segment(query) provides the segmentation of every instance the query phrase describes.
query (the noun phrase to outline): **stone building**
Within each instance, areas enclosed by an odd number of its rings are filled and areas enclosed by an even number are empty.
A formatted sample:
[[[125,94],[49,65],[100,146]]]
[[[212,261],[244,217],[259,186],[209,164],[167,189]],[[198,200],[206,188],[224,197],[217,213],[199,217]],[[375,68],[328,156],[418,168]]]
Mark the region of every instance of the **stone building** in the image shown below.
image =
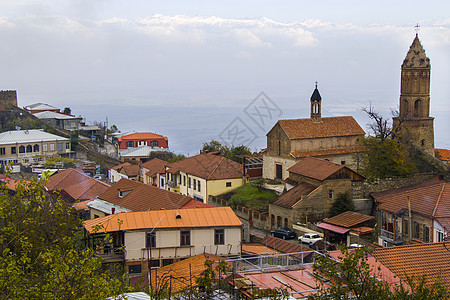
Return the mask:
[[[311,97],[311,113],[310,118],[285,120],[279,120],[267,134],[267,148],[263,156],[264,161],[263,168],[263,177],[270,179],[284,179],[288,177],[288,173],[287,169],[308,156],[317,157],[331,161],[335,163],[348,165],[358,170],[358,157],[354,154],[364,151],[358,142],[366,135],[363,130],[352,116],[330,117],[321,117],[321,97],[316,84],[316,87]]]
[[[429,116],[430,106],[430,71],[431,69],[430,60],[426,55],[417,34],[416,35],[405,58],[401,67],[401,82],[400,103],[399,116],[394,118],[394,128],[399,127],[401,136],[419,146],[427,153],[434,156],[434,118]]]
[[[4,91],[0,91],[0,105],[3,106],[9,106],[7,105],[13,106],[17,106],[17,94],[15,90],[8,90]]]
[[[352,191],[352,183],[358,181],[364,180],[365,178],[347,167],[343,165],[312,157],[307,157],[288,169],[289,175],[287,181],[293,187],[279,197],[274,203],[269,205],[269,216],[270,218],[269,229],[274,229],[280,227],[292,227],[293,224],[320,221],[329,216],[329,212],[332,205],[339,194]]]

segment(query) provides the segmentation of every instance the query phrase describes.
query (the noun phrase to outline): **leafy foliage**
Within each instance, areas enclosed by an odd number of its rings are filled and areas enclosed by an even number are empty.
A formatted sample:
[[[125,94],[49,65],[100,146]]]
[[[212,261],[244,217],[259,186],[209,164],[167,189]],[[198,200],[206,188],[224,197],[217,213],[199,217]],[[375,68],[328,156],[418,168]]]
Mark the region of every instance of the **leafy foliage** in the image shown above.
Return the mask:
[[[333,203],[331,208],[330,211],[331,216],[335,216],[347,211],[354,211],[355,207],[353,201],[352,201],[350,192],[347,192],[338,194],[336,199]]]
[[[273,202],[278,196],[274,191],[268,190],[262,187],[261,183],[255,182],[240,187],[233,191],[233,194],[229,200],[230,206],[234,208],[239,205],[251,208],[255,210],[263,211],[268,210],[268,204]]]
[[[229,147],[228,145],[224,145],[219,142],[220,141],[214,140],[209,141],[211,142],[204,142],[202,148],[202,152],[211,152],[220,151],[221,155],[222,156],[230,159],[237,162],[241,162],[241,158],[237,156],[244,155],[248,155],[252,154],[249,148],[243,145]]]
[[[14,194],[2,186],[0,190],[0,258],[0,299],[101,299],[122,293],[125,289],[124,281],[112,277],[101,271],[101,260],[93,256],[91,252],[83,248],[81,243],[82,231],[81,222],[61,200],[49,197],[44,193],[41,184],[34,182],[26,183],[22,181],[18,185],[17,190]]]
[[[78,160],[67,158],[63,158],[55,157],[49,159],[44,163],[44,167],[47,168],[55,168],[59,167],[66,168],[73,168],[77,166],[80,162]]]
[[[70,116],[71,112],[71,108],[70,107],[66,107],[63,109],[63,113],[65,114],[69,114]]]
[[[362,143],[366,148],[366,155],[362,157],[362,163],[363,173],[367,178],[372,180],[377,178],[381,179],[391,177],[407,177],[413,174],[415,170],[415,166],[404,146],[396,140],[392,139],[380,139],[372,137],[368,137],[363,140]]]

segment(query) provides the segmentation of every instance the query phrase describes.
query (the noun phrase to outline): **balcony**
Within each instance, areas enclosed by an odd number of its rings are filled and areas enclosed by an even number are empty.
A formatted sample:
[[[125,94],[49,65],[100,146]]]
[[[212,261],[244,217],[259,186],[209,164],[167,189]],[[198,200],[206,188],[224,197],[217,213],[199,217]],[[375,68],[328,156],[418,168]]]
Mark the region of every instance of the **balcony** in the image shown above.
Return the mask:
[[[380,236],[384,237],[391,242],[395,244],[399,244],[402,243],[402,237],[401,233],[393,234],[395,233],[382,229],[381,228],[380,235]]]
[[[167,184],[169,187],[174,188],[179,188],[179,183],[171,181],[168,181]]]
[[[124,254],[123,247],[110,248],[106,247],[104,248],[97,248],[94,252],[95,255],[102,258],[104,263],[107,263],[120,262],[124,261]]]

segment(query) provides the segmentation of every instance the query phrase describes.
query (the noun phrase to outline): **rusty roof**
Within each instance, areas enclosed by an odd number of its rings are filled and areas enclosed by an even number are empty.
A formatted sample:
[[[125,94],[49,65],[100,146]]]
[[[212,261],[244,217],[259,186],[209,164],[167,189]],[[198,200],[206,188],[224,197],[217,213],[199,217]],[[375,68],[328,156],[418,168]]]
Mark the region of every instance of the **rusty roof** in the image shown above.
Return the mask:
[[[227,158],[216,155],[213,153],[205,153],[190,157],[174,163],[172,163],[168,170],[169,173],[176,173],[180,171],[199,177],[206,180],[214,180],[238,178],[242,178],[243,174],[242,165]]]
[[[129,177],[131,177],[138,176],[140,173],[140,167],[139,165],[131,164],[129,165],[127,165],[123,166],[120,172],[122,172]]]
[[[378,248],[374,248],[373,254],[376,259],[405,281],[407,276],[417,279],[424,275],[427,279],[426,286],[430,287],[435,280],[438,280],[448,288],[450,288],[450,252],[447,245],[440,243],[412,244],[413,245]]]
[[[307,157],[286,170],[290,172],[311,178],[316,179],[321,181],[326,179],[340,170],[346,168],[344,165],[337,164],[329,161],[312,157]]]
[[[375,220],[375,217],[367,215],[352,211],[347,211],[336,216],[323,220],[323,222],[330,224],[347,228],[351,228],[371,220]]]
[[[96,197],[107,202],[132,210],[130,211],[143,211],[165,209],[176,209],[181,208],[186,205],[191,201],[197,201],[190,197],[153,186],[136,181],[123,178],[118,181],[118,182]],[[129,192],[127,193],[122,193],[122,197],[119,192]]]
[[[126,162],[115,166],[110,169],[112,170],[116,170],[114,171],[120,172],[120,171],[124,166],[128,166],[132,164],[128,162]]]
[[[351,147],[345,147],[329,149],[325,149],[310,151],[291,151],[290,155],[296,158],[300,158],[310,156],[322,156],[337,155],[341,154],[354,153],[363,152],[365,151],[365,147],[361,146],[355,146]]]
[[[104,217],[88,220],[84,222],[85,229],[90,233],[94,232],[93,227],[99,225],[104,226],[97,232],[109,232],[131,230],[143,230],[155,228],[159,229],[176,228],[221,227],[232,227],[241,226],[242,223],[230,207],[214,207],[210,208],[198,208],[186,209],[160,210],[140,212],[128,212],[110,215]]]
[[[267,246],[263,245],[259,243],[246,243],[242,244],[242,252],[248,254],[279,254],[280,252],[274,249]]]
[[[218,261],[226,260],[225,258],[207,253],[203,253],[196,256],[185,259],[157,269],[158,270],[153,269],[151,272],[152,286],[156,287],[163,282],[162,277],[167,278],[168,282],[167,283],[171,288],[171,293],[176,293],[197,286],[196,279],[206,270],[205,261],[213,261],[212,269],[215,270]],[[157,281],[157,276],[159,276]]]
[[[286,240],[285,240],[270,236],[266,236],[266,237],[262,239],[259,243],[260,244],[273,249],[280,252],[285,253],[294,253],[299,252],[312,251],[311,249],[305,246],[303,246],[299,244],[295,244]]]
[[[310,118],[301,119],[279,120],[278,122],[290,139],[308,139],[312,138],[335,137],[342,136],[365,135],[364,131],[352,116],[343,116],[339,117],[323,117],[321,122],[315,122]]]
[[[60,170],[51,175],[48,180],[45,184],[45,186],[50,192],[59,191],[63,191],[71,198],[75,201],[92,200],[105,191],[111,186],[99,180],[93,178],[87,175],[82,171],[77,169],[67,169],[65,170]]]
[[[142,139],[140,140],[149,139],[162,138],[166,140],[169,140],[165,136],[154,133],[148,132],[142,132],[140,133],[133,133],[125,135],[122,136],[118,138],[119,141],[126,140],[137,140]]]
[[[403,210],[408,211],[408,198],[410,199],[411,211],[436,220],[449,231],[450,229],[450,187],[448,182],[435,178],[409,187],[371,194],[377,203],[379,209],[396,214]]]
[[[153,159],[148,161],[142,164],[141,163],[141,167],[146,169],[148,170],[145,174],[145,175],[150,176],[152,176],[157,173],[166,173],[166,166],[170,166],[172,164],[171,163],[155,158]]]
[[[272,204],[286,208],[291,208],[297,203],[300,201],[302,196],[307,196],[317,188],[317,186],[308,183],[302,182],[293,188],[279,196]]]

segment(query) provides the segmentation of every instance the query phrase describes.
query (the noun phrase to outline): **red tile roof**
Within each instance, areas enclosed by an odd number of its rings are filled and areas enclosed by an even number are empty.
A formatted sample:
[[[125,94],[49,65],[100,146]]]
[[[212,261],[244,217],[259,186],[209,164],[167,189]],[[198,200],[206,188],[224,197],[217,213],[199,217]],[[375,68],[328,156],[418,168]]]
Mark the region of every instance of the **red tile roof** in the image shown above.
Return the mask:
[[[439,160],[446,161],[450,160],[450,150],[444,149],[435,149],[435,157],[439,159]]]
[[[345,166],[338,164],[325,160],[312,157],[306,157],[306,158],[287,169],[287,171],[293,173],[311,178],[316,179],[321,181],[326,179],[340,170],[345,168]]]
[[[166,209],[179,209],[186,205],[194,199],[190,197],[139,182],[122,178],[114,185],[98,196],[98,198],[108,202],[131,210],[132,211],[142,211]],[[130,191],[130,192],[121,197],[119,195],[119,191],[125,192],[126,191]]]
[[[291,242],[274,237],[270,236],[266,236],[266,237],[262,239],[259,243],[260,244],[278,251],[284,253],[295,253],[299,252],[312,251],[310,248],[299,244],[295,244]]]
[[[143,212],[129,212],[114,214],[99,218],[88,220],[84,222],[85,229],[90,233],[94,232],[93,228],[99,225],[104,226],[98,232],[108,232],[132,230],[143,230],[155,228],[160,229],[178,228],[225,227],[233,227],[242,226],[242,223],[230,207],[213,207],[211,208],[198,208],[186,209],[164,210],[147,211]]]
[[[347,147],[331,149],[327,149],[311,151],[294,151],[290,153],[292,157],[299,158],[310,156],[322,156],[337,155],[342,154],[353,153],[364,152],[365,148],[362,146],[354,146],[352,147]]]
[[[49,177],[48,181],[45,183],[45,187],[51,192],[56,191],[63,191],[67,195],[74,201],[91,200],[95,199],[99,195],[105,191],[111,186],[101,181],[95,179],[85,174],[81,171],[77,169],[68,169],[66,170],[58,171]]]
[[[363,214],[356,212],[351,211],[347,211],[336,216],[323,220],[323,222],[330,224],[347,228],[351,228],[358,225],[366,222],[375,219],[375,217],[368,215]]]
[[[180,171],[199,177],[206,180],[214,180],[238,178],[242,178],[243,174],[242,165],[227,158],[212,154],[213,153],[207,153],[205,154],[200,154],[174,163],[169,167],[168,172],[173,173]]]
[[[152,176],[157,173],[166,173],[166,166],[170,166],[172,164],[170,163],[156,158],[153,159],[148,161],[142,164],[141,163],[141,167],[150,170],[146,172],[145,175],[150,176]]]
[[[85,210],[89,210],[89,207],[86,205],[92,200],[87,200],[85,201],[77,202],[72,205],[73,208],[77,211]]]
[[[120,172],[120,171],[124,166],[128,166],[132,164],[128,162],[126,162],[121,164],[120,164],[111,168],[113,170],[114,170],[118,172]]]
[[[163,138],[167,141],[167,137],[157,134],[149,132],[143,132],[141,133],[132,133],[118,138],[119,141],[125,140],[129,140],[142,139],[142,140],[146,139]]]
[[[122,167],[122,170],[125,175],[129,177],[134,177],[139,176],[140,172],[140,167],[139,165],[131,164],[130,165],[126,165]]]
[[[436,220],[449,231],[450,229],[450,186],[448,182],[437,179],[432,179],[413,186],[377,193],[373,193],[372,195],[376,202],[379,203],[379,209],[396,214],[402,210],[408,211],[408,198],[409,196],[412,211],[422,215]]]
[[[342,136],[365,135],[364,131],[352,116],[344,116],[340,117],[323,117],[321,122],[314,122],[311,118],[284,120],[279,120],[278,122],[286,133],[290,139],[307,139],[311,138],[334,137]]]
[[[444,243],[436,243],[416,244],[403,246],[380,248],[375,248],[373,254],[378,261],[388,268],[403,280],[406,280],[406,276],[413,277],[417,279],[426,274],[427,281],[426,286],[431,286],[434,281],[438,280],[450,289],[450,254],[448,242]]]
[[[295,187],[284,193],[280,196],[273,203],[273,205],[275,205],[290,209],[291,208],[297,203],[300,201],[302,196],[307,196],[317,188],[317,186],[311,185],[312,184],[301,182],[303,183],[300,183]]]
[[[189,201],[181,207],[182,209],[191,208],[200,208],[211,207],[215,207],[215,206],[193,199]]]

